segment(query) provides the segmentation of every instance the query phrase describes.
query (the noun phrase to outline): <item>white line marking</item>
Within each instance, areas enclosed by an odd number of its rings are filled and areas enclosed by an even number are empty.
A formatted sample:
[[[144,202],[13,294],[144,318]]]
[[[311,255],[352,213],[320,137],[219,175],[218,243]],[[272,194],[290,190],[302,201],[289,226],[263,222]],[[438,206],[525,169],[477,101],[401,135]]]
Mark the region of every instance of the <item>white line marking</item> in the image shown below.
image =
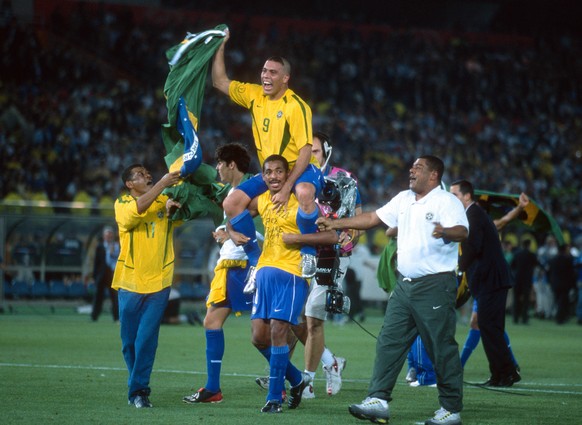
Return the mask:
[[[509,391],[518,391],[528,393],[568,394],[577,395],[582,395],[582,384],[547,383],[521,382],[512,387],[506,389]],[[125,367],[89,366],[77,365],[49,365],[21,363],[0,363],[0,367],[15,367],[49,369],[68,369],[91,370],[122,372],[128,371]],[[153,373],[163,373],[201,375],[206,375],[206,371],[189,371],[169,369],[154,369]],[[261,373],[248,374],[236,373],[221,373],[222,376],[254,378]],[[343,382],[362,383],[368,383],[370,379],[342,379]],[[581,388],[581,391],[561,390],[546,389],[549,387],[560,388],[560,387],[575,388]],[[465,384],[464,389],[480,389],[479,387]],[[404,382],[399,382],[398,385],[409,385]],[[543,387],[541,388],[523,388],[525,387]],[[503,391],[502,389],[496,388],[496,390]],[[326,378],[319,378],[318,380],[322,380]]]

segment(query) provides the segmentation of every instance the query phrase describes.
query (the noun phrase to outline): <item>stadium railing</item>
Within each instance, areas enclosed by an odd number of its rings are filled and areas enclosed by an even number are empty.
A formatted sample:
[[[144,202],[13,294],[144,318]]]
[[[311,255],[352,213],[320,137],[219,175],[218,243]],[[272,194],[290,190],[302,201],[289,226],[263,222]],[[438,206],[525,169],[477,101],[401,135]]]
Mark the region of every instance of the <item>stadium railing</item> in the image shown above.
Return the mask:
[[[109,225],[116,228],[112,207],[95,206],[83,203],[54,203],[26,201],[2,201],[0,205],[0,255],[2,270],[0,277],[0,303],[7,299],[76,299],[87,298],[92,292],[92,277],[94,254],[104,226]],[[207,288],[214,265],[217,246],[211,235],[214,226],[211,220],[194,220],[176,228],[174,235],[176,260],[175,267],[175,284],[189,284],[200,293],[202,288]],[[191,297],[199,298],[198,292]],[[60,286],[54,282],[64,282]]]

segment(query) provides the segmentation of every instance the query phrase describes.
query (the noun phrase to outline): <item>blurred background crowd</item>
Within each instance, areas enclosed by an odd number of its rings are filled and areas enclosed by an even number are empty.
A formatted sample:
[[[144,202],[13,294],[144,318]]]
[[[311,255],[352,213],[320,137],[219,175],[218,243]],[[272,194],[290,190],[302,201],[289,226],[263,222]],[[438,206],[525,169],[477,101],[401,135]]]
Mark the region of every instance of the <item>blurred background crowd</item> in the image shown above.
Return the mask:
[[[146,163],[158,176],[166,170],[159,126],[167,119],[162,91],[168,69],[164,51],[184,38],[187,31],[198,32],[226,22],[232,31],[227,51],[229,77],[243,81],[258,81],[264,58],[276,54],[288,57],[294,67],[290,87],[310,103],[314,113],[314,128],[331,134],[334,147],[333,162],[356,173],[366,209],[373,209],[407,186],[408,167],[419,154],[430,153],[442,157],[447,165],[446,182],[463,177],[472,180],[478,189],[513,193],[526,192],[575,237],[581,233],[582,177],[582,37],[567,25],[559,32],[542,21],[535,32],[518,19],[513,27],[503,26],[512,15],[493,15],[483,22],[463,21],[462,9],[447,27],[428,11],[419,19],[423,27],[414,26],[401,3],[383,15],[370,3],[369,15],[364,7],[353,13],[328,1],[315,1],[297,10],[275,9],[257,1],[251,9],[219,8],[213,2],[201,1],[188,9],[182,0],[155,2],[158,6],[113,6],[103,2],[37,1],[33,20],[26,21],[15,15],[10,1],[3,0],[0,15],[0,43],[2,47],[0,94],[0,160],[2,164],[1,199],[46,199],[52,201],[112,202],[121,189],[119,174],[124,165],[138,161]],[[215,146],[225,142],[240,141],[253,146],[247,113],[216,93],[209,82],[200,120],[200,137],[207,162],[212,163]],[[523,2],[514,2],[514,10],[528,11]],[[480,30],[463,27],[464,22]]]
[[[321,0],[275,3],[258,0],[251,2],[164,0],[75,1],[71,0],[16,1],[0,0],[0,165],[0,201],[44,201],[57,207],[73,200],[110,209],[122,186],[120,174],[125,165],[143,161],[158,179],[166,170],[160,126],[168,120],[163,88],[168,69],[165,51],[182,40],[187,32],[196,33],[226,22],[232,33],[227,48],[227,68],[231,79],[258,82],[264,59],[275,54],[287,57],[293,66],[290,87],[311,105],[314,115],[314,129],[330,133],[334,147],[332,163],[352,171],[358,178],[365,210],[374,209],[408,186],[408,169],[418,155],[430,153],[445,159],[445,184],[464,177],[472,181],[477,189],[514,194],[525,192],[559,222],[579,264],[582,241],[582,32],[573,3],[566,0],[369,1]],[[103,221],[87,223],[73,219],[64,224],[47,219],[32,226],[16,223],[4,250],[17,280],[33,279],[31,264],[42,279],[61,278],[63,268],[74,266],[73,282],[86,279],[89,261]],[[239,141],[254,149],[248,113],[217,93],[208,82],[200,119],[199,134],[207,164],[213,164],[215,148],[221,143]],[[381,228],[360,242],[354,257],[355,271],[353,299],[384,300],[386,295],[375,285],[375,272],[386,238]],[[206,258],[213,259],[211,233],[198,228],[177,236],[178,267],[195,268],[195,275],[206,276]],[[536,316],[553,318],[555,309],[545,273],[558,251],[554,237],[536,233],[539,268],[536,280]],[[508,256],[520,243],[505,236]],[[39,245],[49,253],[41,265]],[[185,298],[188,286],[176,284]],[[190,294],[196,300],[206,291]]]

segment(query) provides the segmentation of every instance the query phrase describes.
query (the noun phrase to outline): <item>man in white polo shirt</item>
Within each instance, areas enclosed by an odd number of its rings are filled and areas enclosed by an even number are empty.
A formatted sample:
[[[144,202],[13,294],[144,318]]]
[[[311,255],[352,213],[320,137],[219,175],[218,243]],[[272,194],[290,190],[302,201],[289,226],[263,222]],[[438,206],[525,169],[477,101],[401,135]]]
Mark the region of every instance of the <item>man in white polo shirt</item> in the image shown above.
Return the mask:
[[[457,285],[455,273],[458,257],[458,243],[467,238],[469,226],[462,203],[453,195],[441,188],[441,180],[444,170],[444,163],[437,157],[426,155],[418,158],[409,171],[409,190],[402,191],[380,209],[348,218],[333,220],[324,217],[317,220],[320,230],[349,228],[365,230],[383,223],[388,226],[398,228],[398,282],[388,302],[383,326],[378,337],[373,375],[368,390],[368,396],[362,403],[350,405],[349,410],[354,417],[376,423],[387,423],[389,418],[388,402],[392,401],[392,391],[405,361],[409,349],[417,335],[421,336],[436,371],[440,408],[424,423],[428,425],[440,424],[461,425],[463,374],[455,334],[456,321],[455,308]]]

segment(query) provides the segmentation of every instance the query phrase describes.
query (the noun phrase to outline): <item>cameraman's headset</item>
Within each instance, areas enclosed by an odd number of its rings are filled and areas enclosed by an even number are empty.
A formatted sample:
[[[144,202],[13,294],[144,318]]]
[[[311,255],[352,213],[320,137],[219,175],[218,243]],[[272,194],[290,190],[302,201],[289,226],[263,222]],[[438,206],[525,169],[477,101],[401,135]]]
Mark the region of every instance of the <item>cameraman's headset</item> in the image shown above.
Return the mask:
[[[323,165],[321,166],[321,170],[325,170],[328,164],[333,149],[330,142],[330,136],[325,133],[320,131],[316,131],[312,136],[318,138],[321,142],[322,146],[323,154],[325,161]]]

